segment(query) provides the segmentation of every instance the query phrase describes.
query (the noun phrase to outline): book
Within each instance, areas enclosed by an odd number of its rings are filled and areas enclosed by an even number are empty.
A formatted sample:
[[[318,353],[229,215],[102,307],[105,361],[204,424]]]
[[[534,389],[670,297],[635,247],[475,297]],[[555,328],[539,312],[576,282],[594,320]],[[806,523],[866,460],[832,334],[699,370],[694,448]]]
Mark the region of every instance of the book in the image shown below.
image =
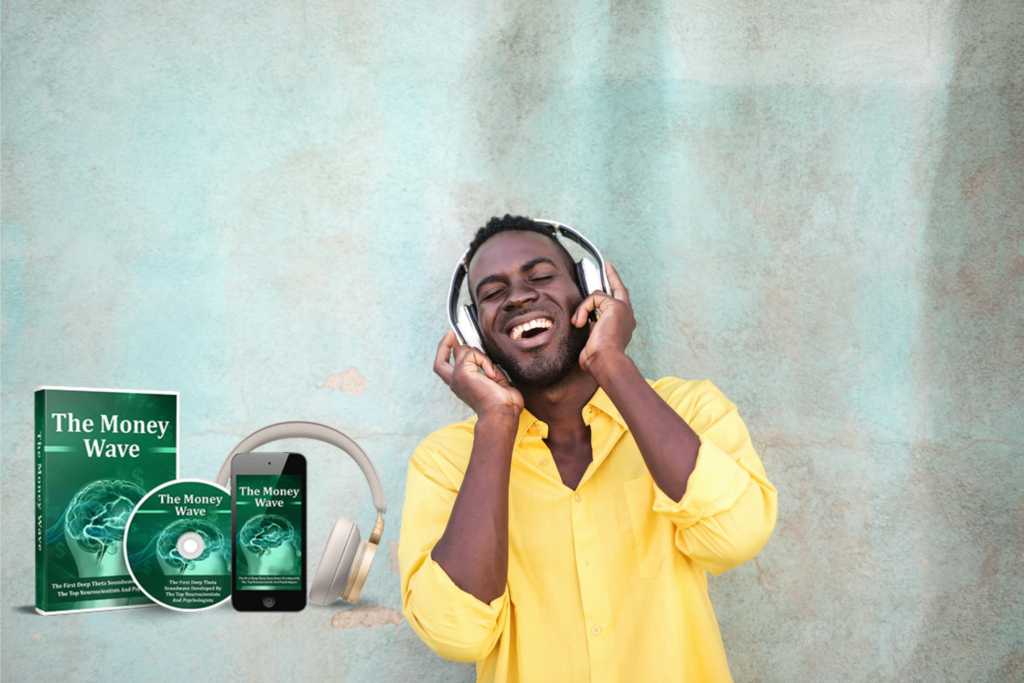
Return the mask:
[[[49,614],[148,606],[154,604],[137,588],[127,569],[123,539],[125,526],[135,506],[151,489],[178,477],[179,392],[43,387],[35,390],[35,498],[36,610],[42,614]]]

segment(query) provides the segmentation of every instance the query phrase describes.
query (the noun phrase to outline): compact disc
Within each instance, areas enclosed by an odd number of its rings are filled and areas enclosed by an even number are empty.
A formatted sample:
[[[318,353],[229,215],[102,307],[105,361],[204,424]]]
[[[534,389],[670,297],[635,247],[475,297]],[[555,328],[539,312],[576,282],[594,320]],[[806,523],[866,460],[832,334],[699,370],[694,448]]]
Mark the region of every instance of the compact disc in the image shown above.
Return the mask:
[[[152,490],[138,503],[128,520],[124,534],[125,558],[131,577],[142,592],[157,604],[179,611],[200,611],[214,607],[229,599],[231,594],[231,495],[227,489],[202,480],[178,479],[164,484]]]

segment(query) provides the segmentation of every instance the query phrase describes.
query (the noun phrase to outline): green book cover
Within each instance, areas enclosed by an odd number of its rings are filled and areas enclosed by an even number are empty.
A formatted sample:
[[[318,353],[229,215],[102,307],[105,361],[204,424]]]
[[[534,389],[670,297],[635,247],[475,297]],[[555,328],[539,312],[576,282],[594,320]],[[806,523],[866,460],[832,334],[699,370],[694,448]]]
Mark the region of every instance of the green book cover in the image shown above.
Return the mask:
[[[151,489],[178,477],[179,392],[39,387],[35,393],[35,489],[36,609],[44,614],[152,605],[131,579],[126,564],[123,543],[124,526],[136,505]]]

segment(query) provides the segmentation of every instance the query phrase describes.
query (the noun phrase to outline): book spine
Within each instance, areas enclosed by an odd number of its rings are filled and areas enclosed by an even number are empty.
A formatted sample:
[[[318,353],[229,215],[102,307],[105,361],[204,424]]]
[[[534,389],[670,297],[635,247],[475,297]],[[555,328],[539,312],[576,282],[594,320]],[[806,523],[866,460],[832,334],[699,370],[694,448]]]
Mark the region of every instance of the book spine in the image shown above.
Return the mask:
[[[36,551],[35,562],[35,600],[36,608],[46,612],[46,569],[47,559],[46,555],[45,498],[45,390],[35,392],[35,514],[35,547]]]

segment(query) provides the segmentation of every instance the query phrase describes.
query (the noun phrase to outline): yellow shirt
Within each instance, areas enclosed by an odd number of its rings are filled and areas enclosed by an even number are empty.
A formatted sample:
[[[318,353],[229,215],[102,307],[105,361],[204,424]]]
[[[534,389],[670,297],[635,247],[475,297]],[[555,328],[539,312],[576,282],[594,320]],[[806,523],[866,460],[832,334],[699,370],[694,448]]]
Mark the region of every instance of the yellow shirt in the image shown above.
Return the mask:
[[[421,441],[410,462],[399,549],[404,615],[421,639],[443,658],[477,662],[478,681],[541,683],[579,681],[610,682],[731,681],[726,656],[707,588],[705,570],[716,575],[755,556],[765,544],[775,525],[777,498],[734,405],[708,381],[685,381],[670,377],[649,383],[701,438],[698,458],[681,502],[673,501],[657,487],[624,420],[601,388],[583,410],[583,419],[592,429],[593,460],[575,491],[564,486],[545,442],[548,426],[523,410],[514,446],[509,493],[509,564],[505,594],[488,604],[459,589],[429,554],[444,531],[471,454],[476,418],[440,429]]]

